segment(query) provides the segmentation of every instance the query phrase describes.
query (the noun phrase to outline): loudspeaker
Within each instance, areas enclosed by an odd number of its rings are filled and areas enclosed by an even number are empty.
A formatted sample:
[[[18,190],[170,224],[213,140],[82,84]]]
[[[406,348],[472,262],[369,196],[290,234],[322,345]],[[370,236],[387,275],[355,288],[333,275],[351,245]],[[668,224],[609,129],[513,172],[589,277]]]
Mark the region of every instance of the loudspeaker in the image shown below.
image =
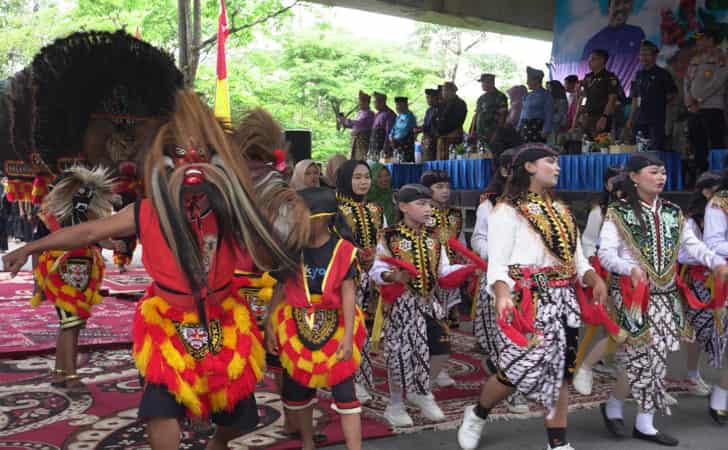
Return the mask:
[[[305,159],[310,159],[312,150],[312,134],[310,130],[298,129],[293,129],[291,130],[285,130],[284,135],[285,135],[285,139],[289,144],[289,153],[293,158],[295,163]]]

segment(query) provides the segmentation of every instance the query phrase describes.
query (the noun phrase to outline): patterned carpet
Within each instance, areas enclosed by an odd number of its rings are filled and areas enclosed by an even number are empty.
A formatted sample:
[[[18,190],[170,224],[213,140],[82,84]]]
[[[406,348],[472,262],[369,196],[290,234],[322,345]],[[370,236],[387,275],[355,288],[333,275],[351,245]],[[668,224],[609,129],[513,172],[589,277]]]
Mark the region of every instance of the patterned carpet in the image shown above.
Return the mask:
[[[21,272],[13,279],[0,279],[0,315],[5,326],[0,336],[0,357],[46,352],[54,348],[58,329],[58,321],[55,308],[47,302],[34,309],[29,302],[33,289],[33,278],[30,272]],[[92,318],[88,322],[86,328],[81,331],[80,344],[83,349],[107,348],[113,346],[128,345],[131,341],[130,335],[131,325],[135,303],[107,296],[104,302],[94,307]],[[103,287],[113,294],[123,295],[143,289],[149,283],[149,277],[142,270],[136,270],[121,274],[116,271],[108,271]]]
[[[84,353],[80,371],[89,389],[89,394],[71,397],[63,391],[49,387],[46,373],[52,362],[51,357],[42,355],[16,359],[0,359],[0,449],[28,449],[47,450],[93,448],[118,450],[147,448],[144,426],[136,419],[136,408],[141,394],[138,376],[128,350],[118,349]],[[456,387],[434,391],[438,401],[447,416],[447,420],[437,424],[429,422],[413,409],[408,410],[417,424],[412,428],[391,430],[380,415],[388,402],[381,358],[375,358],[375,372],[378,384],[372,401],[363,408],[363,435],[367,439],[389,436],[395,433],[411,433],[426,429],[451,429],[458,425],[464,406],[475,400],[484,375],[479,357],[467,353],[474,343],[473,337],[459,333],[454,335],[455,354],[447,370],[457,381]],[[264,448],[279,449],[300,448],[300,442],[287,440],[282,431],[282,407],[274,388],[274,379],[266,378],[259,387],[256,395],[262,419],[258,429],[232,442],[231,449],[253,449]],[[315,416],[317,430],[327,435],[329,444],[339,443],[344,440],[338,426],[338,416],[331,410],[327,392],[321,392]],[[593,396],[585,397],[572,394],[573,409],[593,407],[604,400],[610,385],[607,379],[598,377]],[[193,450],[203,449],[208,435],[186,429],[182,448]],[[532,413],[520,416],[509,414],[501,405],[490,415],[495,420],[521,419],[543,414],[533,406]],[[669,389],[674,393],[685,392],[682,387],[672,382]]]

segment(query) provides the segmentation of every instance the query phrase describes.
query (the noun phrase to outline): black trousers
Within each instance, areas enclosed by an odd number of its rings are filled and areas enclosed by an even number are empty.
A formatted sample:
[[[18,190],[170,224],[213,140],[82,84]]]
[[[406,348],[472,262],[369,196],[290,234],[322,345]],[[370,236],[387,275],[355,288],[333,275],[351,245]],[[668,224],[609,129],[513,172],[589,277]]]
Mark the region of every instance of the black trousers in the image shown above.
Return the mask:
[[[708,170],[708,154],[711,149],[719,149],[725,147],[725,121],[723,109],[702,109],[695,113],[690,114],[688,121],[688,135],[689,141],[693,149],[695,164],[697,172],[696,176],[704,171]]]
[[[643,136],[651,141],[651,150],[663,151],[667,150],[665,147],[665,124],[664,121],[660,123],[650,123],[636,124],[634,129],[635,137],[640,131]]]

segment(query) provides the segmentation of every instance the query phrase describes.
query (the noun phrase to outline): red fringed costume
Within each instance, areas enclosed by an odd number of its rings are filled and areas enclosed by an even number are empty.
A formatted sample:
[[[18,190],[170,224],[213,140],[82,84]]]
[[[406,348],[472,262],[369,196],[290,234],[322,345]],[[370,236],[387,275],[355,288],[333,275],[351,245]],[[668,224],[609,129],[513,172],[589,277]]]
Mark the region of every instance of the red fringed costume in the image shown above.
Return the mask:
[[[136,221],[139,239],[144,248],[142,263],[155,282],[149,288],[146,296],[138,305],[133,325],[133,355],[137,366],[146,382],[165,386],[192,417],[206,417],[211,413],[232,410],[238,402],[252,394],[258,381],[263,378],[264,354],[261,336],[248,305],[231,286],[236,259],[235,254],[236,244],[229,240],[218,240],[218,226],[214,214],[205,214],[195,228],[200,245],[209,256],[208,279],[209,292],[202,292],[208,327],[200,323],[196,304],[186,280],[163,236],[156,212],[150,201],[145,199],[137,203]]]
[[[322,285],[322,294],[318,295],[310,292],[303,267],[298,277],[287,282],[285,288],[285,302],[280,304],[273,313],[271,318],[273,326],[277,331],[281,364],[294,381],[306,387],[315,388],[331,387],[353,376],[359,367],[361,360],[361,353],[367,337],[362,311],[356,306],[353,340],[352,358],[346,361],[340,361],[335,353],[344,334],[344,317],[342,308],[341,285],[351,267],[355,262],[357,250],[350,242],[339,239],[334,249]]]

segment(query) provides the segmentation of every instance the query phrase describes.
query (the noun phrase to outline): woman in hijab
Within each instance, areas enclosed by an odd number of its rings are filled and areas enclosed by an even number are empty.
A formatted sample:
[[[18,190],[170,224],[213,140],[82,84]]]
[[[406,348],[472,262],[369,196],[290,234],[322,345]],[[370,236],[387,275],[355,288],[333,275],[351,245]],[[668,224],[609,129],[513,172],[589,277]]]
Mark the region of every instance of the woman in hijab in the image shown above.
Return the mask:
[[[371,167],[372,179],[372,185],[367,198],[371,202],[375,204],[383,209],[385,219],[387,224],[393,224],[396,222],[395,217],[395,205],[393,195],[392,182],[392,178],[388,168],[382,164],[378,163],[374,163]]]
[[[376,252],[378,234],[385,225],[382,207],[366,200],[372,185],[371,170],[365,161],[349,160],[342,164],[337,173],[336,194],[340,213],[347,229],[343,231],[352,237],[352,241],[358,249],[357,256],[357,261],[360,272],[356,280],[357,289],[356,296],[357,303],[365,312],[369,310],[370,304],[378,297],[374,284],[371,280],[368,273],[373,263]],[[371,398],[368,393],[367,388],[374,388],[371,363],[368,352],[368,341],[363,352],[360,367],[355,379],[356,395],[360,402],[365,403]]]
[[[521,114],[523,103],[523,98],[527,95],[528,91],[526,87],[522,85],[515,85],[507,91],[510,101],[511,106],[506,121],[506,125],[513,127],[517,125]]]
[[[290,184],[290,187],[297,191],[312,187],[320,187],[320,177],[321,175],[319,165],[314,161],[310,159],[305,159],[300,161],[295,165]]]

